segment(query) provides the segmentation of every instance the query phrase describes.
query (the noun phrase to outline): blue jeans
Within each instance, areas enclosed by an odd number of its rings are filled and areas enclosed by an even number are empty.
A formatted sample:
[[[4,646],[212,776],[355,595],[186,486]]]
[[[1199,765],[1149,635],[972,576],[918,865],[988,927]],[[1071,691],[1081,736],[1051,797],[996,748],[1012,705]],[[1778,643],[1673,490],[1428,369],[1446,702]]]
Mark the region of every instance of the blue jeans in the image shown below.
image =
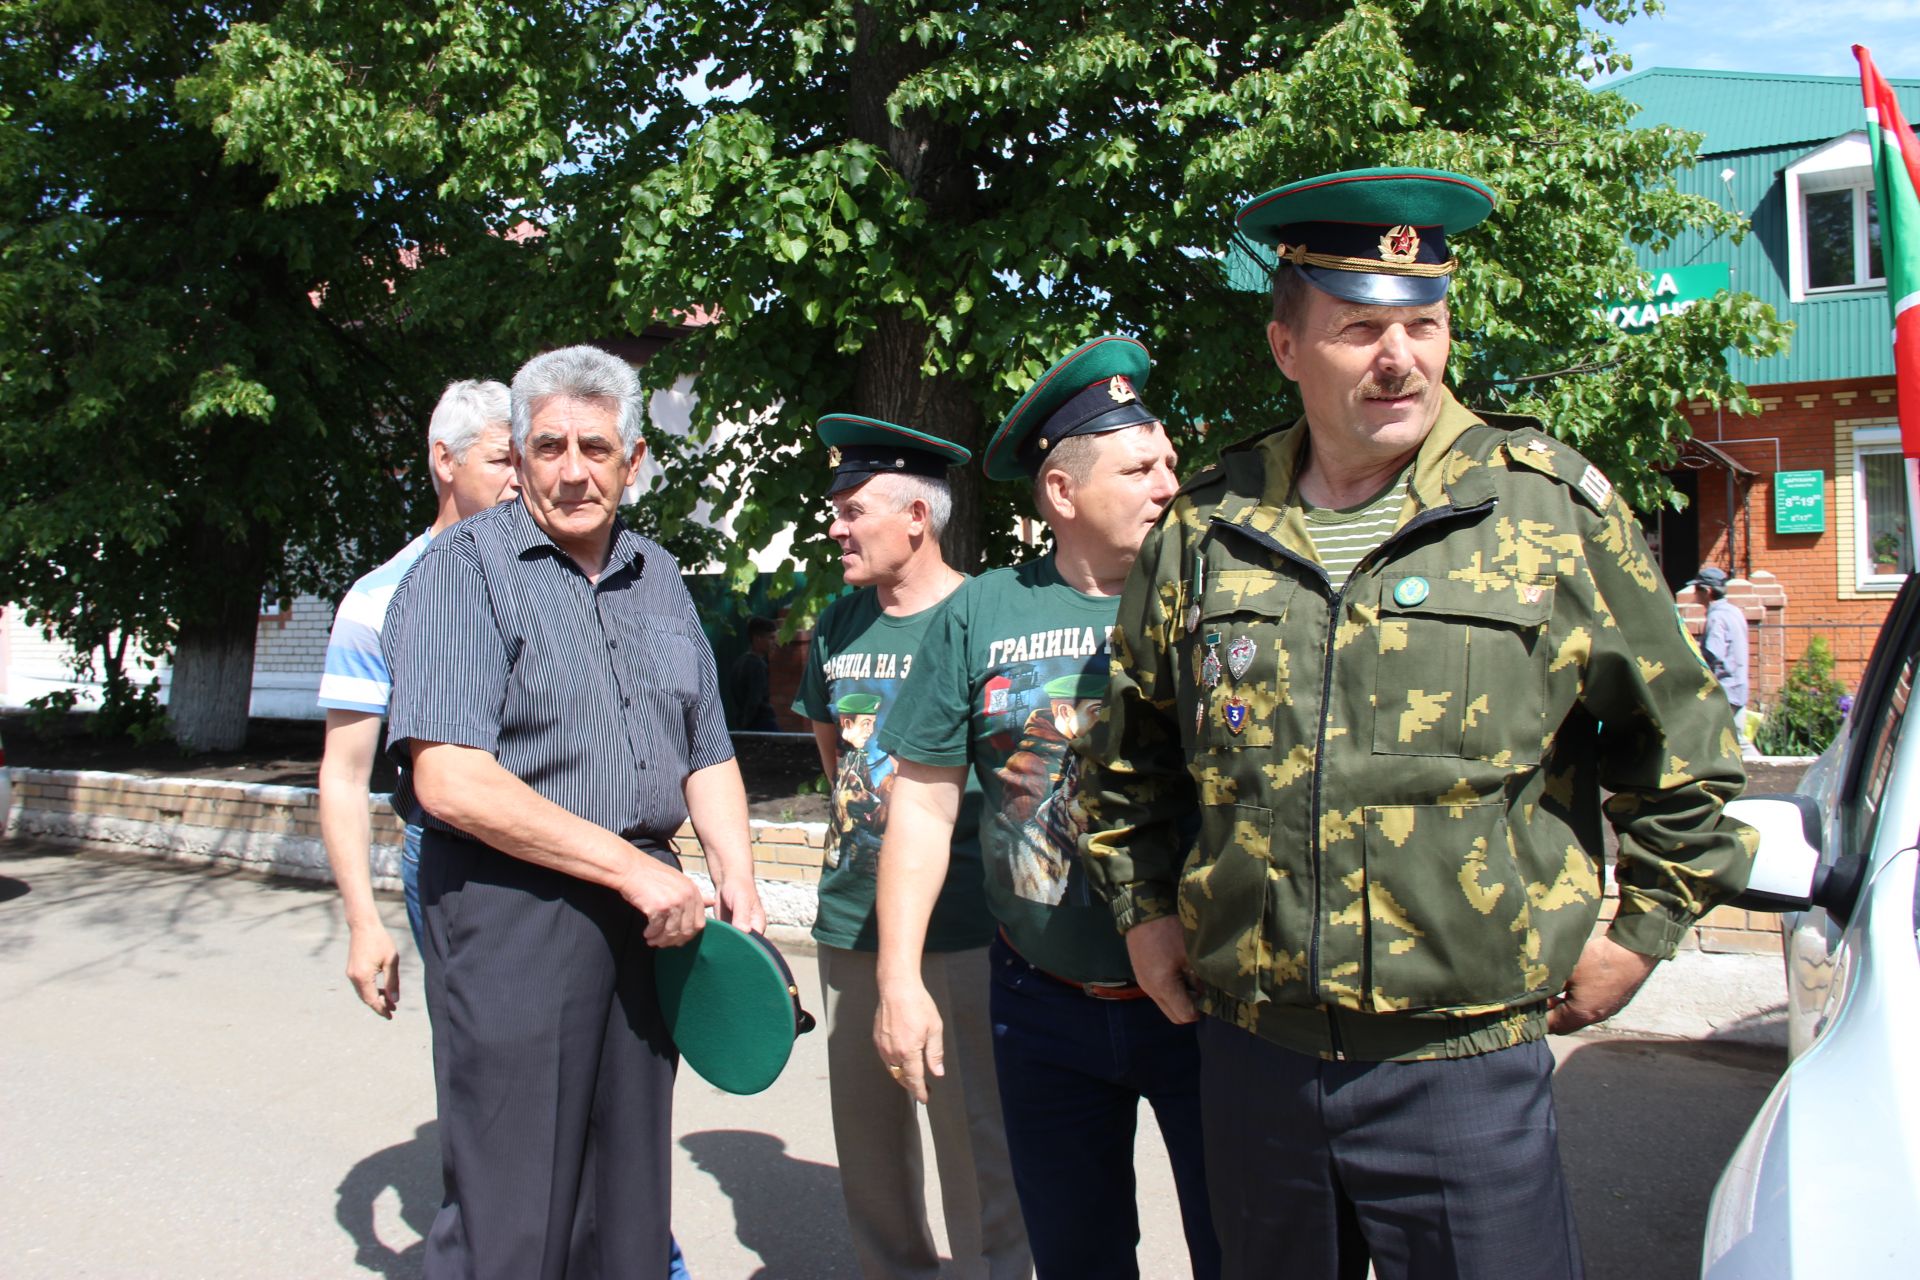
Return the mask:
[[[1220,1251],[1213,1228],[1202,1153],[1198,1050],[1194,1027],[1171,1024],[1150,999],[1098,999],[1038,971],[998,937],[990,950],[993,980],[990,1002],[996,1065],[1012,1172],[1039,1280],[1132,1280],[1139,1276],[1134,1144],[1139,1102],[1150,1103],[1167,1145],[1195,1280],[1214,1280],[1220,1273]]]
[[[423,828],[408,822],[404,828],[401,869],[406,909],[416,949],[416,955],[424,957],[426,953],[424,923],[420,893],[420,853]]]

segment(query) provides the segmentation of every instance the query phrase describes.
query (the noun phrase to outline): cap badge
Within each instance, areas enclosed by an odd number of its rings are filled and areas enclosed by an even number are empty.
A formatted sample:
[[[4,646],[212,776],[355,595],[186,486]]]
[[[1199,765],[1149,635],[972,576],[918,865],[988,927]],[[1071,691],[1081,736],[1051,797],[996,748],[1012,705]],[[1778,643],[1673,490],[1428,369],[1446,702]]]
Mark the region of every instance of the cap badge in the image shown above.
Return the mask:
[[[839,448],[837,446],[829,448],[829,462],[831,467],[835,469],[839,468],[842,462],[842,454]]]
[[[1418,233],[1413,226],[1404,224],[1390,227],[1379,241],[1379,257],[1384,262],[1398,264],[1409,264],[1416,261],[1420,244]]]
[[[1127,375],[1113,375],[1108,382],[1108,393],[1111,399],[1117,403],[1123,404],[1136,401],[1138,397]]]

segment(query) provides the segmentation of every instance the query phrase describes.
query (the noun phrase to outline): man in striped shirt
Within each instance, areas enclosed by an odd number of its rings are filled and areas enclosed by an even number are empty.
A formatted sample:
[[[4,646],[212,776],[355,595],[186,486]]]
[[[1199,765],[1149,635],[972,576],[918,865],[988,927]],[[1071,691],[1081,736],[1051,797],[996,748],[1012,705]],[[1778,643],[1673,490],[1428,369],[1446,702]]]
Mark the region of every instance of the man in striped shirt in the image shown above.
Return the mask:
[[[325,744],[319,774],[319,804],[322,838],[349,926],[347,976],[358,997],[380,1016],[391,1018],[401,994],[397,949],[374,905],[370,869],[369,783],[391,688],[380,643],[389,602],[402,578],[438,532],[519,492],[509,454],[508,389],[503,383],[462,380],[448,385],[434,410],[429,427],[429,472],[439,501],[434,523],[386,562],[354,583],[339,605],[326,652],[318,702],[325,712]],[[402,877],[417,952],[422,939],[417,874],[420,828],[408,823],[402,857]]]
[[[669,1141],[675,1056],[654,988],[654,948],[688,942],[703,925],[703,891],[680,870],[669,840],[689,817],[703,850],[721,917],[751,931],[765,927],[752,873],[744,787],[725,726],[713,657],[672,557],[621,523],[616,512],[644,457],[639,380],[625,362],[588,346],[539,355],[516,374],[511,392],[513,451],[522,493],[436,538],[397,591],[384,646],[394,677],[389,751],[408,763],[423,818],[421,885],[446,1199],[427,1237],[427,1277],[586,1277],[659,1274],[668,1268]]]

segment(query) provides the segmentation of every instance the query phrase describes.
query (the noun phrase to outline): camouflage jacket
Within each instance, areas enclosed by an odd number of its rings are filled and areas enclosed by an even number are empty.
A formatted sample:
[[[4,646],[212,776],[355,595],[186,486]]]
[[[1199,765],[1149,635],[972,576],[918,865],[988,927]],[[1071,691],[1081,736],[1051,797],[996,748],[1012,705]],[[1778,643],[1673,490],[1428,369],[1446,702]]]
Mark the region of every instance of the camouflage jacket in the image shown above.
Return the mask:
[[[1683,626],[1627,506],[1583,457],[1519,419],[1493,426],[1448,399],[1416,462],[1398,529],[1333,592],[1292,491],[1305,423],[1239,446],[1188,484],[1147,538],[1124,591],[1112,644],[1112,684],[1105,719],[1084,739],[1085,862],[1123,928],[1178,912],[1206,1010],[1298,1051],[1371,1060],[1470,1055],[1544,1035],[1545,998],[1562,988],[1595,923],[1601,894],[1602,806],[1619,834],[1617,942],[1649,956],[1669,957],[1695,918],[1744,886],[1756,837],[1721,811],[1745,783],[1728,706]],[[1201,836],[1184,858],[1178,823],[1198,805]]]

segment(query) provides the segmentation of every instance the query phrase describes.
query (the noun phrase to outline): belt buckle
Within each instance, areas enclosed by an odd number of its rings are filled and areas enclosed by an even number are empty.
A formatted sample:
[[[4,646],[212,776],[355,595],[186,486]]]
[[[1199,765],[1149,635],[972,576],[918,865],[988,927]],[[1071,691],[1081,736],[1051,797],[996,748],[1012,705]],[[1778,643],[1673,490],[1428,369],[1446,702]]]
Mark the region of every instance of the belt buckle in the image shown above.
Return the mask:
[[[1079,984],[1085,994],[1093,998],[1105,1000],[1116,1000],[1125,998],[1118,993],[1128,991],[1134,989],[1134,984],[1122,982],[1094,982]]]

